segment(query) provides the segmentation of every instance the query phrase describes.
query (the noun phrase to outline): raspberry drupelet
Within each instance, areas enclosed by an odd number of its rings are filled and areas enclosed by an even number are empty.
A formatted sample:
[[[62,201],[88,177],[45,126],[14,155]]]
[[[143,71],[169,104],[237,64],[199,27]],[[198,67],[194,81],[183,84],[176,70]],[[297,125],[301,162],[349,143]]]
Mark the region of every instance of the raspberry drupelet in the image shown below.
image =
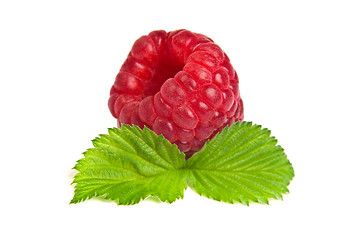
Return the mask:
[[[169,32],[161,30],[154,31],[136,40],[127,58],[121,67],[110,92],[110,97],[108,102],[109,108],[113,116],[118,119],[118,126],[122,124],[133,124],[143,128],[144,124],[156,133],[161,134],[189,157],[195,152],[199,151],[207,140],[210,139],[227,125],[231,125],[236,121],[243,121],[243,104],[239,91],[239,82],[237,74],[233,68],[227,55],[209,37],[183,29]]]

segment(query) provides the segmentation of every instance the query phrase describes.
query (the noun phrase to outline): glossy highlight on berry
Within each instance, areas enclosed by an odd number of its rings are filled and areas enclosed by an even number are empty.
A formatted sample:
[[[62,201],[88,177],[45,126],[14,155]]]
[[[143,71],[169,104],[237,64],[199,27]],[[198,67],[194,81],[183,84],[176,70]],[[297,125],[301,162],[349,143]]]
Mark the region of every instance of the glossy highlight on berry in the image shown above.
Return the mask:
[[[230,125],[237,121],[242,121],[244,117],[243,103],[239,91],[239,80],[236,72],[233,68],[228,57],[219,46],[206,36],[183,29],[169,32],[162,30],[153,31],[147,35],[143,36],[136,40],[120,70],[111,89],[108,104],[111,113],[118,121],[118,125],[125,124],[133,124],[143,128],[144,124],[156,133],[161,134],[188,156],[200,150],[206,141],[222,130],[225,126]]]

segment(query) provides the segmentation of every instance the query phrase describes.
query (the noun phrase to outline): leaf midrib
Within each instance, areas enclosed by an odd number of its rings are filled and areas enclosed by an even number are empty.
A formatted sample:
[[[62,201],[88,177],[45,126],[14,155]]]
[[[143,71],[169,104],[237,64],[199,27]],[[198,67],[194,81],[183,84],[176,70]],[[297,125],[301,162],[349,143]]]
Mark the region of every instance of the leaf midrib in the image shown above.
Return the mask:
[[[208,169],[192,168],[188,168],[185,170],[188,170],[193,171],[191,170],[199,171],[214,172],[231,173],[273,173],[277,171],[256,171],[252,170],[246,171],[237,170],[225,169]]]
[[[161,173],[155,175],[147,176],[142,175],[138,174],[138,177],[135,177],[125,181],[113,183],[111,183],[111,185],[123,183],[131,181],[134,181],[148,179],[154,178],[162,176],[166,174],[167,175],[171,174],[173,172],[179,172],[187,170],[185,169],[174,169],[176,170],[171,170],[165,171]],[[85,182],[90,179],[96,179],[93,177],[89,177],[91,178],[84,178],[77,182],[76,183],[82,182],[83,181]],[[108,180],[117,181],[119,180],[117,179],[113,179],[109,178]],[[103,180],[107,180],[107,179],[104,178]]]

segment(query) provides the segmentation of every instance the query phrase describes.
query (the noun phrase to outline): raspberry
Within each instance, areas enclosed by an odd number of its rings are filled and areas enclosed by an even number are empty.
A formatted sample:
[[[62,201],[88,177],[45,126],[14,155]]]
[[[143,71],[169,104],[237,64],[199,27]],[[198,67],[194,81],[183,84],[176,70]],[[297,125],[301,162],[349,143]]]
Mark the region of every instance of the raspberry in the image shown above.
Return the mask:
[[[118,124],[135,124],[142,128],[144,124],[158,134],[162,134],[171,142],[176,144],[188,157],[201,148],[207,140],[212,138],[226,126],[243,120],[243,103],[240,97],[238,76],[233,68],[227,55],[208,37],[183,29],[170,32],[166,32],[162,30],[152,32],[136,40],[127,58],[121,67],[114,84],[111,89],[108,105],[113,116],[118,119]]]

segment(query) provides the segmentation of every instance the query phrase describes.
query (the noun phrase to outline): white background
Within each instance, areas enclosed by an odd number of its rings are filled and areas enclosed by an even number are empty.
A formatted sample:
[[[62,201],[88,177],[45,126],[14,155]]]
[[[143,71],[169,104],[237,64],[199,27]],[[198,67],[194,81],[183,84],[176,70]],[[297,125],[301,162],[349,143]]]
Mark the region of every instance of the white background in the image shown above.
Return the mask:
[[[224,239],[360,239],[359,227],[360,223],[359,137],[360,25],[360,1],[231,1],[62,1],[0,1],[0,99],[1,112],[0,139],[0,195],[0,239]],[[245,106],[245,119],[269,128],[284,148],[295,169],[295,177],[289,186],[290,192],[282,201],[271,201],[269,206],[254,204],[249,207],[216,202],[199,196],[188,188],[183,199],[171,204],[144,201],[134,206],[118,206],[114,203],[92,200],[74,205],[68,204],[73,195],[73,188],[70,184],[75,173],[71,169],[84,151],[92,146],[89,140],[117,125],[107,108],[109,90],[120,67],[135,40],[153,30],[163,29],[169,31],[182,28],[208,35],[226,51],[240,76],[240,90]]]

